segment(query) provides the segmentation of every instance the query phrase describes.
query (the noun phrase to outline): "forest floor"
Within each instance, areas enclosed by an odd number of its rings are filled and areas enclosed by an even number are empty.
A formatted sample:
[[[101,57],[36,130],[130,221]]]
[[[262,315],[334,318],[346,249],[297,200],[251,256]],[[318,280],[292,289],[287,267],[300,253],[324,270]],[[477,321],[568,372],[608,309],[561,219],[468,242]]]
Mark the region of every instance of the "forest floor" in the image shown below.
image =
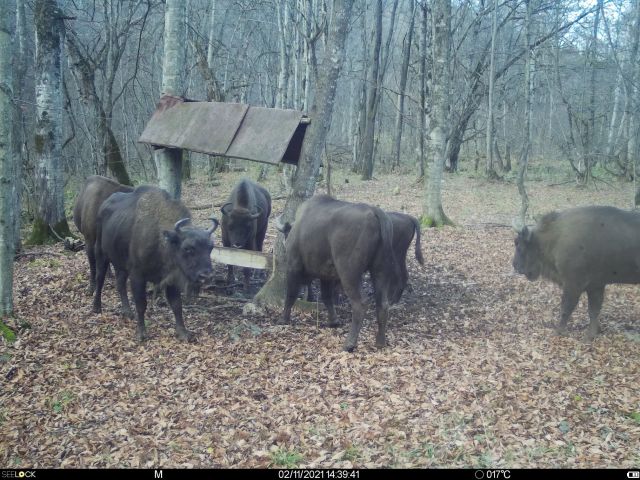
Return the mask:
[[[164,302],[149,302],[147,343],[135,342],[135,324],[117,315],[118,302],[111,280],[105,288],[103,314],[91,314],[91,297],[85,296],[88,269],[84,252],[69,253],[59,245],[24,250],[17,261],[15,288],[16,319],[8,321],[20,332],[14,344],[0,343],[0,464],[6,467],[416,467],[639,467],[640,459],[640,286],[608,286],[601,320],[605,332],[590,344],[582,342],[588,321],[584,297],[570,321],[568,337],[556,337],[546,324],[556,322],[559,313],[560,289],[544,281],[530,282],[512,272],[513,233],[509,225],[520,204],[516,186],[508,182],[492,182],[466,175],[446,175],[442,203],[457,227],[423,230],[424,268],[415,261],[412,246],[407,257],[411,286],[392,310],[388,331],[389,346],[379,351],[374,347],[375,323],[371,301],[355,353],[342,352],[351,313],[346,301],[337,309],[344,326],[334,329],[323,328],[327,314],[321,306],[315,312],[295,312],[292,326],[274,326],[280,310],[243,315],[246,298],[239,292],[230,297],[213,288],[184,308],[186,326],[197,334],[197,343],[182,343],[175,338],[173,316]],[[363,201],[419,216],[422,194],[411,176],[391,175],[366,183],[344,173],[334,173],[334,194],[342,199]],[[601,184],[584,188],[537,180],[529,183],[532,215],[581,204],[608,204],[628,208],[633,195],[630,184]],[[185,185],[184,200],[204,226],[213,204],[221,204],[241,173],[224,174],[217,188],[196,181]],[[270,251],[276,234],[269,227],[266,250]],[[277,197],[278,176],[270,176],[272,194]],[[281,213],[284,199],[274,201],[274,214]],[[215,272],[224,279],[225,268],[219,265]]]

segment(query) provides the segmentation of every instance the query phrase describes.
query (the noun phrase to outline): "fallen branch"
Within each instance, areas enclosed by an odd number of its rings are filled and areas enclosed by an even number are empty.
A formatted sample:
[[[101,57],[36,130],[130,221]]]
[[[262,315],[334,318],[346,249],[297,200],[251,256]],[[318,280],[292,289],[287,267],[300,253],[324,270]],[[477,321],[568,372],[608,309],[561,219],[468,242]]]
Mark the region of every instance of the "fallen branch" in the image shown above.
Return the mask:
[[[547,187],[559,186],[567,184],[574,182],[574,179],[573,179],[563,182],[551,184],[548,184]]]
[[[48,252],[45,251],[41,252],[22,252],[15,255],[14,259],[17,260],[23,257],[31,257],[48,255],[64,257],[65,255],[55,252]]]

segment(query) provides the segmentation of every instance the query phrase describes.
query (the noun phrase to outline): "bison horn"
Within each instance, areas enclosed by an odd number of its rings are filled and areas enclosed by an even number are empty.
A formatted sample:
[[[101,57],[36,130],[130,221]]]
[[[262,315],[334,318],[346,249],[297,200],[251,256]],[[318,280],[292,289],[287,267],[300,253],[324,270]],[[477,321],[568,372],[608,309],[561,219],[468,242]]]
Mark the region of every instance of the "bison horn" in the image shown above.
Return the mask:
[[[260,207],[256,207],[257,209],[257,213],[251,214],[250,218],[253,219],[257,219],[262,213],[262,209]]]
[[[176,222],[174,228],[176,232],[179,232],[182,227],[187,223],[189,223],[191,219],[187,217],[188,218],[184,218]]]
[[[219,225],[219,221],[215,218],[211,217],[210,219],[213,223],[213,224],[208,230],[207,228],[207,233],[210,235],[216,230]]]
[[[221,207],[221,211],[223,214],[224,215],[228,215],[229,213],[229,207],[232,207],[232,203],[226,203]]]

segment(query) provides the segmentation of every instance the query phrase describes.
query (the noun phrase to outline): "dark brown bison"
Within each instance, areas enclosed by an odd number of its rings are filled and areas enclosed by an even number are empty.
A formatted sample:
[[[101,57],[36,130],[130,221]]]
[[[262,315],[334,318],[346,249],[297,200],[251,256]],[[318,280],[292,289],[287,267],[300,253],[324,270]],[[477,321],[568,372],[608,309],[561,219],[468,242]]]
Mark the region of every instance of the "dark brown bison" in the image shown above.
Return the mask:
[[[213,245],[211,235],[217,226],[217,220],[213,219],[214,226],[207,230],[190,226],[191,213],[180,201],[172,199],[166,191],[156,187],[142,186],[129,193],[115,193],[104,202],[99,211],[97,220],[96,261],[97,270],[94,303],[94,312],[101,312],[101,296],[106,270],[110,262],[114,266],[117,288],[125,315],[132,317],[127,295],[126,282],[129,276],[137,314],[137,336],[140,341],[145,339],[146,283],[151,282],[165,290],[166,298],[176,318],[176,332],[179,338],[186,340],[192,339],[192,335],[183,324],[181,294],[188,286],[201,283],[212,275],[212,266],[210,256]]]
[[[400,263],[401,275],[401,283],[403,290],[406,286],[408,281],[408,273],[406,263],[406,256],[410,245],[415,233],[416,240],[415,245],[415,257],[421,265],[425,265],[421,249],[421,235],[420,226],[418,220],[412,216],[407,214],[396,212],[386,212],[393,224],[393,240],[392,244],[396,260]],[[286,239],[292,227],[291,223],[283,224],[280,217],[276,221],[276,228],[284,233]],[[307,301],[315,301],[310,284],[307,287]]]
[[[93,294],[95,287],[96,266],[95,261],[96,220],[99,208],[106,199],[115,192],[129,192],[133,191],[133,187],[122,185],[111,179],[102,176],[94,175],[87,178],[80,192],[76,198],[73,210],[73,219],[76,226],[85,239],[85,248],[89,264],[90,272],[89,286],[87,291],[89,295]]]
[[[533,229],[521,228],[515,240],[514,269],[531,281],[541,277],[551,280],[562,288],[561,317],[556,329],[559,334],[565,334],[568,321],[582,293],[587,292],[590,323],[587,336],[590,341],[602,330],[598,318],[603,301],[605,286],[612,283],[640,284],[640,214],[606,206],[590,206],[575,208],[560,212],[547,213]]]
[[[271,212],[271,199],[267,190],[260,185],[248,179],[242,179],[232,190],[226,203],[221,208],[222,215],[221,228],[223,246],[256,251],[262,251],[263,245],[268,223],[268,218]],[[249,283],[252,269],[244,267],[244,287],[245,291],[249,289]],[[228,276],[227,280],[230,285],[234,282],[234,269],[233,265],[228,265]]]
[[[327,195],[316,195],[302,204],[298,210],[293,227],[280,227],[289,231],[286,243],[287,277],[285,302],[282,321],[289,324],[291,309],[297,297],[301,285],[306,284],[313,278],[319,278],[321,283],[321,296],[328,311],[330,327],[338,324],[333,302],[333,292],[336,285],[340,283],[352,306],[352,322],[350,332],[344,346],[345,351],[352,351],[356,346],[364,315],[364,309],[360,289],[364,272],[369,271],[374,288],[378,323],[377,346],[382,348],[386,343],[386,328],[389,306],[399,300],[403,290],[401,268],[393,249],[393,223],[387,214],[378,207],[335,200]]]

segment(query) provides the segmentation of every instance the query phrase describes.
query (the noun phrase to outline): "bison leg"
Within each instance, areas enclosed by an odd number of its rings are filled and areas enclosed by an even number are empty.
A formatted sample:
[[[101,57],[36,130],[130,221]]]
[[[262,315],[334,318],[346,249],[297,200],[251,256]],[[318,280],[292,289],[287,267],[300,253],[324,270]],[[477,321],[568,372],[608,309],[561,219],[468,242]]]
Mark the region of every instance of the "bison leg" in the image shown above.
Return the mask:
[[[376,301],[376,311],[378,326],[378,330],[376,338],[376,347],[383,348],[386,344],[386,329],[389,313],[389,302],[386,293],[380,293],[377,289],[375,293]]]
[[[355,286],[348,282],[342,282],[344,291],[350,301],[352,308],[352,321],[350,331],[344,346],[345,351],[351,352],[355,349],[360,331],[362,326],[365,311],[359,287],[360,287],[360,282],[354,282]]]
[[[288,272],[287,277],[285,291],[285,299],[282,317],[279,323],[282,324],[290,324],[290,318],[291,310],[297,298],[299,292],[300,280],[299,276]]]
[[[587,290],[588,300],[588,310],[590,319],[590,323],[586,338],[590,341],[594,339],[602,330],[599,320],[599,316],[604,298],[604,294],[605,286],[595,287]]]
[[[187,330],[184,324],[182,313],[182,303],[180,290],[174,286],[166,286],[165,292],[167,300],[170,305],[175,317],[176,323],[176,333],[179,339],[186,341],[193,341],[195,337],[193,333]]]
[[[306,299],[309,302],[315,302],[317,299],[315,295],[314,294],[312,287],[312,280],[310,280],[306,285],[307,292]]]
[[[95,276],[96,282],[96,286],[94,294],[93,309],[94,313],[101,313],[101,295],[109,262],[108,258],[103,254],[100,248],[96,248],[95,264],[96,272]]]
[[[329,319],[328,326],[332,328],[338,327],[339,325],[336,314],[334,304],[334,287],[335,285],[333,281],[321,280],[321,294],[323,302],[327,309]],[[307,287],[310,291],[310,281]]]
[[[235,283],[234,271],[234,267],[232,265],[228,265],[227,268],[228,272],[227,273],[227,285],[229,286]]]
[[[566,335],[567,331],[567,323],[578,302],[581,292],[570,289],[564,289],[562,294],[561,305],[561,316],[560,321],[556,329],[556,333],[559,335]]]
[[[87,295],[91,295],[95,292],[96,282],[96,266],[95,245],[91,245],[90,243],[86,243],[86,252],[89,264],[90,270],[90,274],[89,285],[87,289]]]
[[[244,278],[244,282],[243,287],[245,292],[248,292],[250,288],[250,282],[252,275],[253,269],[249,268],[244,268],[243,270]]]
[[[137,318],[137,326],[136,335],[139,342],[143,342],[146,338],[146,334],[144,318],[147,306],[146,289],[146,282],[143,278],[137,277],[131,277],[131,289],[136,308]]]
[[[125,270],[116,270],[116,282],[117,290],[121,300],[122,314],[128,318],[133,319],[134,317],[133,313],[131,309],[127,293],[126,284],[128,276],[128,272]]]

